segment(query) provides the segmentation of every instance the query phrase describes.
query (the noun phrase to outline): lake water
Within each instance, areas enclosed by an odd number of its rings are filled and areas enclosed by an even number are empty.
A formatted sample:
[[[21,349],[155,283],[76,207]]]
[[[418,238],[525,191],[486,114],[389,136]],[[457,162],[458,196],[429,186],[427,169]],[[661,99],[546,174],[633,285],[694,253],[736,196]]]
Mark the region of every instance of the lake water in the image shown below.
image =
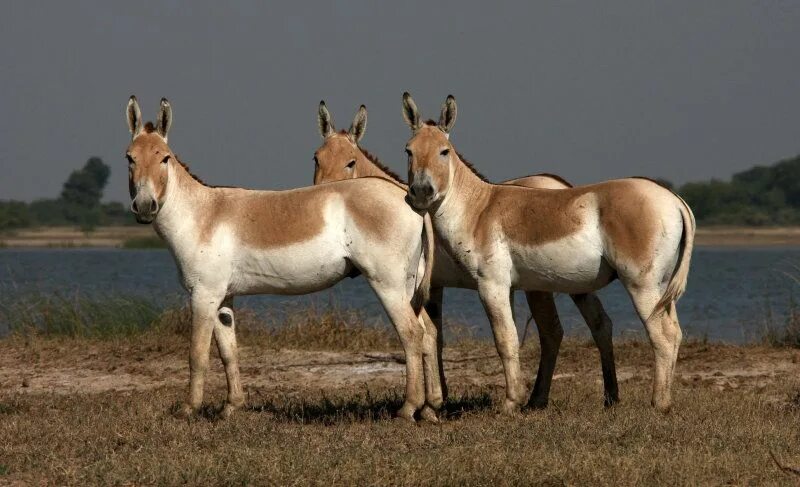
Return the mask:
[[[678,303],[678,312],[685,335],[734,342],[741,342],[759,337],[768,321],[779,325],[791,304],[793,295],[800,289],[792,276],[800,277],[800,248],[721,248],[701,247],[695,249],[687,292]],[[186,295],[179,283],[173,259],[166,250],[70,249],[24,250],[0,249],[0,304],[28,293],[57,293],[61,295],[79,294],[84,297],[112,295],[141,296],[168,305]],[[238,298],[237,304],[278,315],[290,309],[311,304],[322,308],[333,304],[343,308],[356,308],[372,319],[388,323],[382,309],[363,278],[345,280],[329,290],[305,296],[261,296]],[[473,327],[478,336],[491,336],[488,324],[476,292],[449,288],[445,293],[444,313],[445,323],[455,321]],[[615,327],[615,334],[642,333],[643,329],[622,286],[617,282],[598,292]],[[563,325],[567,333],[588,335],[588,330],[568,296],[559,296],[557,302]],[[515,299],[517,323],[521,335],[529,314],[524,296],[518,292]],[[8,325],[0,322],[0,334]]]

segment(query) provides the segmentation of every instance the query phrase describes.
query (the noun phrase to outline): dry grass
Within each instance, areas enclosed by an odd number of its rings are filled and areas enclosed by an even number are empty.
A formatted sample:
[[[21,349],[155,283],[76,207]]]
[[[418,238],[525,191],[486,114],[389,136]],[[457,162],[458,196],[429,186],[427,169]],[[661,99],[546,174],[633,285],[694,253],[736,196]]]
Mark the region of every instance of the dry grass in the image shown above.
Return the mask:
[[[353,377],[378,349],[394,350],[392,338],[332,319],[320,327],[334,336],[347,333],[367,348],[360,351],[316,351],[323,342],[338,347],[342,338],[322,337],[304,352],[281,349],[298,345],[303,334],[316,325],[312,314],[284,333],[243,329],[241,363],[248,404],[228,421],[219,420],[215,414],[224,397],[224,382],[217,359],[207,391],[207,404],[200,416],[189,421],[175,419],[170,413],[185,391],[187,344],[178,327],[131,337],[108,339],[24,336],[0,340],[0,408],[0,481],[57,484],[323,484],[327,485],[446,484],[504,485],[509,484],[786,484],[798,479],[775,465],[770,452],[786,467],[800,467],[800,423],[796,355],[793,350],[688,343],[681,352],[674,413],[664,416],[649,407],[650,346],[633,341],[617,345],[623,402],[609,410],[602,408],[596,350],[582,341],[566,341],[560,358],[550,408],[513,418],[498,416],[492,405],[502,396],[500,363],[489,343],[450,347],[445,364],[452,389],[446,419],[439,425],[397,423],[391,416],[402,400],[401,366],[386,372]],[[149,378],[149,386],[99,388],[81,394],[66,387],[100,370],[111,377],[138,376]],[[530,339],[523,355],[525,370],[533,370],[539,352]],[[73,378],[65,385],[36,383],[56,371]],[[30,381],[14,375],[14,368],[32,373]],[[383,354],[389,366],[396,354]]]

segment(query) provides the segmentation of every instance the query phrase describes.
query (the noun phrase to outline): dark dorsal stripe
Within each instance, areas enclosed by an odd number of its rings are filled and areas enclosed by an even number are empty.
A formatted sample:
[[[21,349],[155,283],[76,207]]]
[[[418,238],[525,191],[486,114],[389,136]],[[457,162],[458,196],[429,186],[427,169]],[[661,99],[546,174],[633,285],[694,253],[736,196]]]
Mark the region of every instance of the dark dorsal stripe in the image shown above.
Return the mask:
[[[462,154],[456,151],[457,155],[463,164],[474,174],[484,182],[491,184],[495,184],[490,181],[475,168]]]

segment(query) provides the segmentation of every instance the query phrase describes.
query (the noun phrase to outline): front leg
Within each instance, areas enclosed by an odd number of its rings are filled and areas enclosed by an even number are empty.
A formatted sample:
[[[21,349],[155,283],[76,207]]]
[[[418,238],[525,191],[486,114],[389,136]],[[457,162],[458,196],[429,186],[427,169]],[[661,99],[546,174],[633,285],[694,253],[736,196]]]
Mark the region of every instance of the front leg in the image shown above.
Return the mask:
[[[190,381],[188,395],[186,403],[181,411],[183,415],[189,416],[199,409],[203,399],[205,376],[208,369],[210,345],[215,323],[219,322],[217,314],[224,296],[218,297],[211,293],[195,290],[191,297],[192,319],[192,327],[190,349]]]
[[[478,286],[480,298],[490,321],[497,349],[503,364],[506,384],[506,397],[503,408],[504,412],[508,414],[516,413],[522,405],[524,389],[521,379],[519,356],[519,340],[516,327],[513,318],[510,295],[511,291],[510,287],[491,282],[481,281]]]

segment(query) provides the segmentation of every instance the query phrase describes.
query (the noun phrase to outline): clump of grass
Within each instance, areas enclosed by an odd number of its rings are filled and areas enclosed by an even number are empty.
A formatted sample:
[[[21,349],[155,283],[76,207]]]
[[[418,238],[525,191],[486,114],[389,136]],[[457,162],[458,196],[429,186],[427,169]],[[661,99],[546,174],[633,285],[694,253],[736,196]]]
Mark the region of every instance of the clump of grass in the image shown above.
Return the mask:
[[[782,325],[775,325],[771,318],[766,322],[762,336],[762,342],[767,345],[775,347],[787,347],[800,348],[800,309],[794,299],[791,299],[788,313],[784,322]]]
[[[135,334],[147,328],[159,315],[158,306],[148,299],[135,297],[113,296],[102,296],[89,298],[78,295],[68,296],[42,293],[23,296],[11,302],[0,303],[0,321],[5,322],[12,333],[21,334],[36,334],[82,338],[102,338]]]
[[[123,241],[122,248],[129,249],[155,249],[166,248],[165,242],[160,238],[153,236],[149,236],[147,237],[139,237],[129,238]]]
[[[362,313],[355,310],[343,310],[335,307],[321,310],[314,306],[287,314],[284,322],[270,329],[268,340],[270,345],[281,348],[293,348],[311,350],[359,350],[396,349],[401,346],[392,328],[372,325],[368,323]]]

